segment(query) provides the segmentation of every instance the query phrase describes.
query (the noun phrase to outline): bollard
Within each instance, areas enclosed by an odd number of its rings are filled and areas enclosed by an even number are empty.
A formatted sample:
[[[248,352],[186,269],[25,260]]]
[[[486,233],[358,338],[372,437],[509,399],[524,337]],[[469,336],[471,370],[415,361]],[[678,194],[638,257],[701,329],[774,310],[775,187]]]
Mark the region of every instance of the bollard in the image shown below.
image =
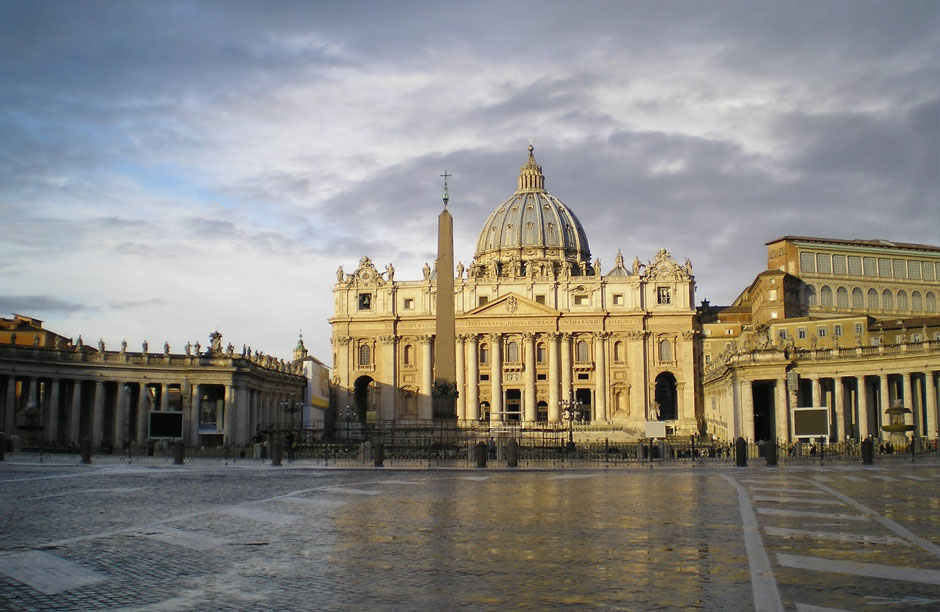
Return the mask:
[[[374,467],[384,467],[384,444],[381,442],[376,442],[374,446],[373,453],[373,459]]]
[[[174,465],[182,465],[184,462],[184,446],[182,441],[175,441],[172,448],[173,460]]]
[[[742,436],[736,440],[735,444],[736,466],[739,467],[747,467],[747,443]]]
[[[279,443],[272,443],[271,448],[271,466],[282,466],[282,458],[281,447]]]
[[[861,451],[862,461],[864,465],[873,465],[874,447],[874,443],[871,438],[867,438],[861,442]]]
[[[777,443],[775,441],[770,441],[765,446],[766,466],[774,466],[778,465]]]
[[[508,441],[507,448],[507,466],[513,468],[518,466],[518,443],[516,439],[512,438]]]
[[[477,443],[475,447],[476,459],[476,464],[478,468],[487,468],[487,446],[485,442],[482,441]]]
[[[81,457],[81,463],[86,464],[91,464],[92,447],[91,440],[86,438],[81,441],[80,447]]]

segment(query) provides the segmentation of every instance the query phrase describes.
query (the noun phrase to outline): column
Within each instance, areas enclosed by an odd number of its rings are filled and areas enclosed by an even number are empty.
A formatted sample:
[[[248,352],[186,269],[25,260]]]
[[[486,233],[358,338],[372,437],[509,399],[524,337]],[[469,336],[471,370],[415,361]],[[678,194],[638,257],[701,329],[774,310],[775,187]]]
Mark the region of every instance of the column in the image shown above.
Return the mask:
[[[548,378],[549,393],[548,400],[548,413],[550,422],[560,422],[559,371],[559,333],[552,332],[547,335],[548,349],[548,367],[549,365]]]
[[[467,336],[468,341],[465,346],[466,351],[467,373],[466,380],[467,394],[466,403],[467,421],[476,421],[480,419],[479,398],[479,354],[478,337],[475,333]]]
[[[160,387],[161,391],[160,400],[160,412],[167,412],[169,409],[169,384],[163,382]]]
[[[845,425],[843,399],[843,395],[841,391],[842,379],[837,376],[833,378],[833,391],[832,398],[836,423],[835,440],[840,442],[845,440]]]
[[[202,390],[202,386],[195,383],[192,387],[192,396],[190,408],[190,444],[197,447],[199,443],[199,431],[200,409]]]
[[[523,333],[524,355],[524,370],[525,376],[524,381],[525,387],[524,410],[524,420],[527,422],[534,422],[537,416],[536,409],[536,368],[535,345],[535,336],[531,333]]]
[[[856,377],[858,410],[858,430],[859,440],[863,440],[867,438],[869,434],[868,407],[867,388],[864,375]]]
[[[72,386],[72,391],[69,424],[70,428],[69,435],[69,441],[76,445],[80,444],[81,428],[80,430],[81,412],[81,396],[82,382],[79,380],[74,380]]]
[[[903,405],[912,411],[905,414],[904,421],[906,425],[915,425],[913,432],[914,437],[922,435],[922,429],[920,419],[916,418],[914,396],[912,390],[911,372],[901,373],[902,381]]]
[[[431,336],[419,336],[418,340],[421,345],[421,365],[422,373],[419,410],[419,418],[428,419],[432,419],[433,364],[432,355]]]
[[[753,441],[755,437],[754,430],[753,384],[752,381],[742,381],[742,436],[749,441]]]
[[[605,341],[609,334],[604,332],[598,332],[594,334],[595,346],[595,410],[594,419],[598,421],[604,421],[608,420],[606,399],[607,397],[606,360]]]
[[[743,385],[743,381],[732,378],[732,394],[733,436],[733,440],[743,436],[743,411],[742,407]],[[649,420],[649,415],[646,416],[647,420]]]
[[[93,417],[92,422],[93,426],[92,433],[93,431],[92,441],[94,446],[98,446],[102,441],[104,433],[104,401],[105,397],[104,382],[98,380],[95,384],[95,394],[93,408]]]
[[[26,404],[26,410],[30,410],[38,408],[38,379],[34,377],[29,378],[28,393]]]
[[[57,379],[50,380],[50,396],[44,421],[45,429],[44,428],[45,439],[53,443],[57,441],[59,426],[59,412],[60,390],[61,381]]]
[[[560,337],[561,341],[560,347],[561,355],[560,363],[561,365],[561,399],[570,399],[572,396],[572,375],[571,352],[571,333],[562,333]]]
[[[502,363],[502,351],[501,338],[500,334],[491,334],[489,338],[491,349],[491,415],[490,419],[491,423],[503,423],[503,418]]]
[[[926,419],[926,435],[928,439],[934,440],[938,439],[938,419],[937,406],[936,385],[934,372],[928,370],[925,374],[925,380],[926,410],[927,414]]]
[[[818,376],[810,376],[811,386],[811,393],[812,399],[811,399],[813,407],[820,407],[822,406],[820,394],[820,380]]]
[[[790,439],[789,436],[789,426],[786,384],[786,378],[778,378],[775,384],[775,398],[774,407],[775,429],[774,438],[781,443],[788,443]]]
[[[14,431],[15,421],[15,404],[16,396],[15,392],[16,386],[16,377],[11,374],[8,378],[7,388],[4,411],[3,431],[7,432],[7,435],[12,435]]]
[[[137,410],[138,418],[137,423],[138,427],[137,436],[137,442],[143,444],[147,442],[149,437],[149,415],[150,393],[147,383],[141,382]]]
[[[466,336],[462,334],[457,336],[456,340],[455,359],[455,368],[457,391],[458,395],[456,401],[457,420],[461,421],[465,421],[467,417],[466,412],[466,389],[465,391],[466,379],[465,353],[466,349],[465,342]]]
[[[880,402],[881,404],[879,412],[880,416],[880,422],[882,425],[890,423],[890,416],[885,412],[890,406],[890,398],[888,380],[888,375],[879,375],[880,385]],[[884,431],[879,429],[881,439],[884,439],[890,436],[886,436]]]
[[[130,392],[125,383],[117,382],[117,405],[115,409],[114,428],[113,438],[115,451],[119,449],[123,448],[123,443],[129,439],[127,429],[129,404],[130,400]]]

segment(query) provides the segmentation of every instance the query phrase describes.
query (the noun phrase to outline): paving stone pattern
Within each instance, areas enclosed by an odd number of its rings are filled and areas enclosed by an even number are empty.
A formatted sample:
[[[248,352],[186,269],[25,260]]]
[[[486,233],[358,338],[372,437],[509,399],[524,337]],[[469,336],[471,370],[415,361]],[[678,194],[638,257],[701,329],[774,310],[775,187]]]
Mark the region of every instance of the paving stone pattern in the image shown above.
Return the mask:
[[[182,466],[0,464],[0,610],[589,610],[879,610],[936,610],[940,604],[940,464],[803,468],[649,468],[645,470],[358,470],[228,466],[198,461]],[[770,581],[755,579],[761,555],[770,562]],[[758,529],[744,530],[747,514],[756,517]]]

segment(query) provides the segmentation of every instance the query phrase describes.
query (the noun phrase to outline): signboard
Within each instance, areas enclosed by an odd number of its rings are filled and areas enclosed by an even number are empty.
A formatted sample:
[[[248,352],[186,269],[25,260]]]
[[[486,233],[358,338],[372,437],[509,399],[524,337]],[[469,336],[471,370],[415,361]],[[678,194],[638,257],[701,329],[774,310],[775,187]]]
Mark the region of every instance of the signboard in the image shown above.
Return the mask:
[[[150,438],[160,438],[181,439],[183,435],[183,412],[150,412],[149,435]]]
[[[659,438],[661,439],[666,437],[666,423],[661,421],[648,421],[646,424],[646,438]]]
[[[793,409],[793,427],[794,437],[803,438],[829,437],[829,409],[826,407],[799,407]]]

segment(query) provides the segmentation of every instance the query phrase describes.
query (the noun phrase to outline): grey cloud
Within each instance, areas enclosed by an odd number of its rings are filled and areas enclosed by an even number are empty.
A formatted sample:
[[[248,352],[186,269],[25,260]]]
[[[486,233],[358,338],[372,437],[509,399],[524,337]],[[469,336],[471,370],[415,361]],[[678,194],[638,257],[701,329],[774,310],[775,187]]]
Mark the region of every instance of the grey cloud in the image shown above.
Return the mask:
[[[113,300],[108,302],[108,308],[115,310],[128,310],[164,305],[166,301],[160,298],[149,298],[151,299],[139,300]]]
[[[42,316],[46,313],[66,314],[96,310],[95,307],[60,299],[54,296],[44,295],[0,295],[0,312],[8,312],[36,316]]]

